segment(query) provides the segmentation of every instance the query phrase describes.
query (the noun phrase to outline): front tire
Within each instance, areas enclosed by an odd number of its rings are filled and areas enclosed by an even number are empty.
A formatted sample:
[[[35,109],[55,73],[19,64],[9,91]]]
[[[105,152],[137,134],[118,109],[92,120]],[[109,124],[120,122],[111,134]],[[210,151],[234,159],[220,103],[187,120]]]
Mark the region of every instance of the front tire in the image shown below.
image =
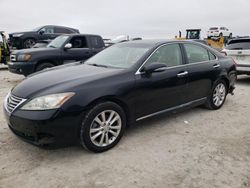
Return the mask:
[[[205,105],[208,109],[215,110],[220,109],[223,105],[226,99],[227,93],[228,93],[228,89],[227,85],[224,80],[218,80],[214,85]]]
[[[31,48],[36,44],[36,40],[31,38],[27,38],[29,39],[25,39],[23,43],[23,47],[26,48]]]
[[[83,120],[80,130],[80,142],[82,146],[89,150],[93,152],[103,152],[108,150],[115,146],[120,140],[123,135],[126,124],[126,116],[123,110],[120,106],[115,103],[111,102],[104,102],[98,104],[88,111]]]

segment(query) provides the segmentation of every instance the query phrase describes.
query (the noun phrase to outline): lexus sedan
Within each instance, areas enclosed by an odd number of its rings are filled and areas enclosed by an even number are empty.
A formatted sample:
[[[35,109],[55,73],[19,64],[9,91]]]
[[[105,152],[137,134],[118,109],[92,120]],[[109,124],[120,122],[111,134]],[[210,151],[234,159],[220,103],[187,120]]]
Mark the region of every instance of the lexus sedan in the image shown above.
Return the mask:
[[[234,62],[231,58],[225,56],[205,45],[190,41],[152,41],[142,40],[117,44],[99,53],[85,62],[79,62],[41,71],[27,78],[15,87],[11,91],[6,97],[4,104],[4,112],[8,124],[13,133],[25,140],[37,145],[45,145],[69,142],[77,142],[89,150],[95,152],[103,152],[115,146],[121,138],[127,126],[144,119],[164,113],[168,113],[182,109],[203,105],[210,109],[216,110],[222,107],[226,99],[228,93],[233,93],[236,76],[236,70]]]

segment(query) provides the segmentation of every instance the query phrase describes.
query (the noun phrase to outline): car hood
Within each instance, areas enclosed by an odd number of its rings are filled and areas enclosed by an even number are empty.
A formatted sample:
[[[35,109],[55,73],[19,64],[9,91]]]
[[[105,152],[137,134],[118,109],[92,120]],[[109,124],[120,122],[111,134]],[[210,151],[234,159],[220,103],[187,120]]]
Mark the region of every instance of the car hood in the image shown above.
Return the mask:
[[[32,75],[24,80],[19,84],[12,90],[12,94],[19,97],[27,99],[50,94],[65,92],[76,91],[78,86],[94,82],[94,81],[106,78],[111,76],[115,74],[119,74],[123,69],[117,69],[98,67],[83,64],[79,63],[74,63],[64,66],[60,66],[56,68],[52,68]]]
[[[31,54],[43,52],[43,54],[46,54],[46,52],[57,51],[60,49],[56,48],[50,48],[45,47],[41,48],[33,48],[18,50],[13,51],[12,54],[20,55],[21,54]]]
[[[17,32],[11,33],[8,35],[12,36],[11,35],[26,34],[32,34],[37,32],[34,31],[26,31],[22,32]]]

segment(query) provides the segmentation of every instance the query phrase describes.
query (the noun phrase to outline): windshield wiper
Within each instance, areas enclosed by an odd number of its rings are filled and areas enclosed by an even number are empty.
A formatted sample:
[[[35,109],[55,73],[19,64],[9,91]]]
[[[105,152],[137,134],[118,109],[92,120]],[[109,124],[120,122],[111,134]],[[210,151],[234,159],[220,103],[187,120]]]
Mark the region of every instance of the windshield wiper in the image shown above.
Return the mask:
[[[108,68],[108,66],[99,64],[92,63],[94,64],[88,64],[86,65],[90,65],[98,67],[101,67]]]
[[[55,46],[51,45],[47,46],[51,48],[57,48]]]

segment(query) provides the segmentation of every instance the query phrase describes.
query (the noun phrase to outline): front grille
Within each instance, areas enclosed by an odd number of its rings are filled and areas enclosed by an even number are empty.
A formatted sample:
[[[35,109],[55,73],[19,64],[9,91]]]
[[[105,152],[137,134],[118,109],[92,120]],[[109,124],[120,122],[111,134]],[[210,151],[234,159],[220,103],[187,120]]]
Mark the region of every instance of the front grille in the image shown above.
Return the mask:
[[[10,57],[11,62],[15,62],[16,60],[16,55],[15,54],[11,54]]]
[[[25,99],[18,97],[12,94],[10,94],[7,98],[7,102],[6,107],[8,111],[9,112],[11,113],[12,112],[21,104],[25,101]]]

